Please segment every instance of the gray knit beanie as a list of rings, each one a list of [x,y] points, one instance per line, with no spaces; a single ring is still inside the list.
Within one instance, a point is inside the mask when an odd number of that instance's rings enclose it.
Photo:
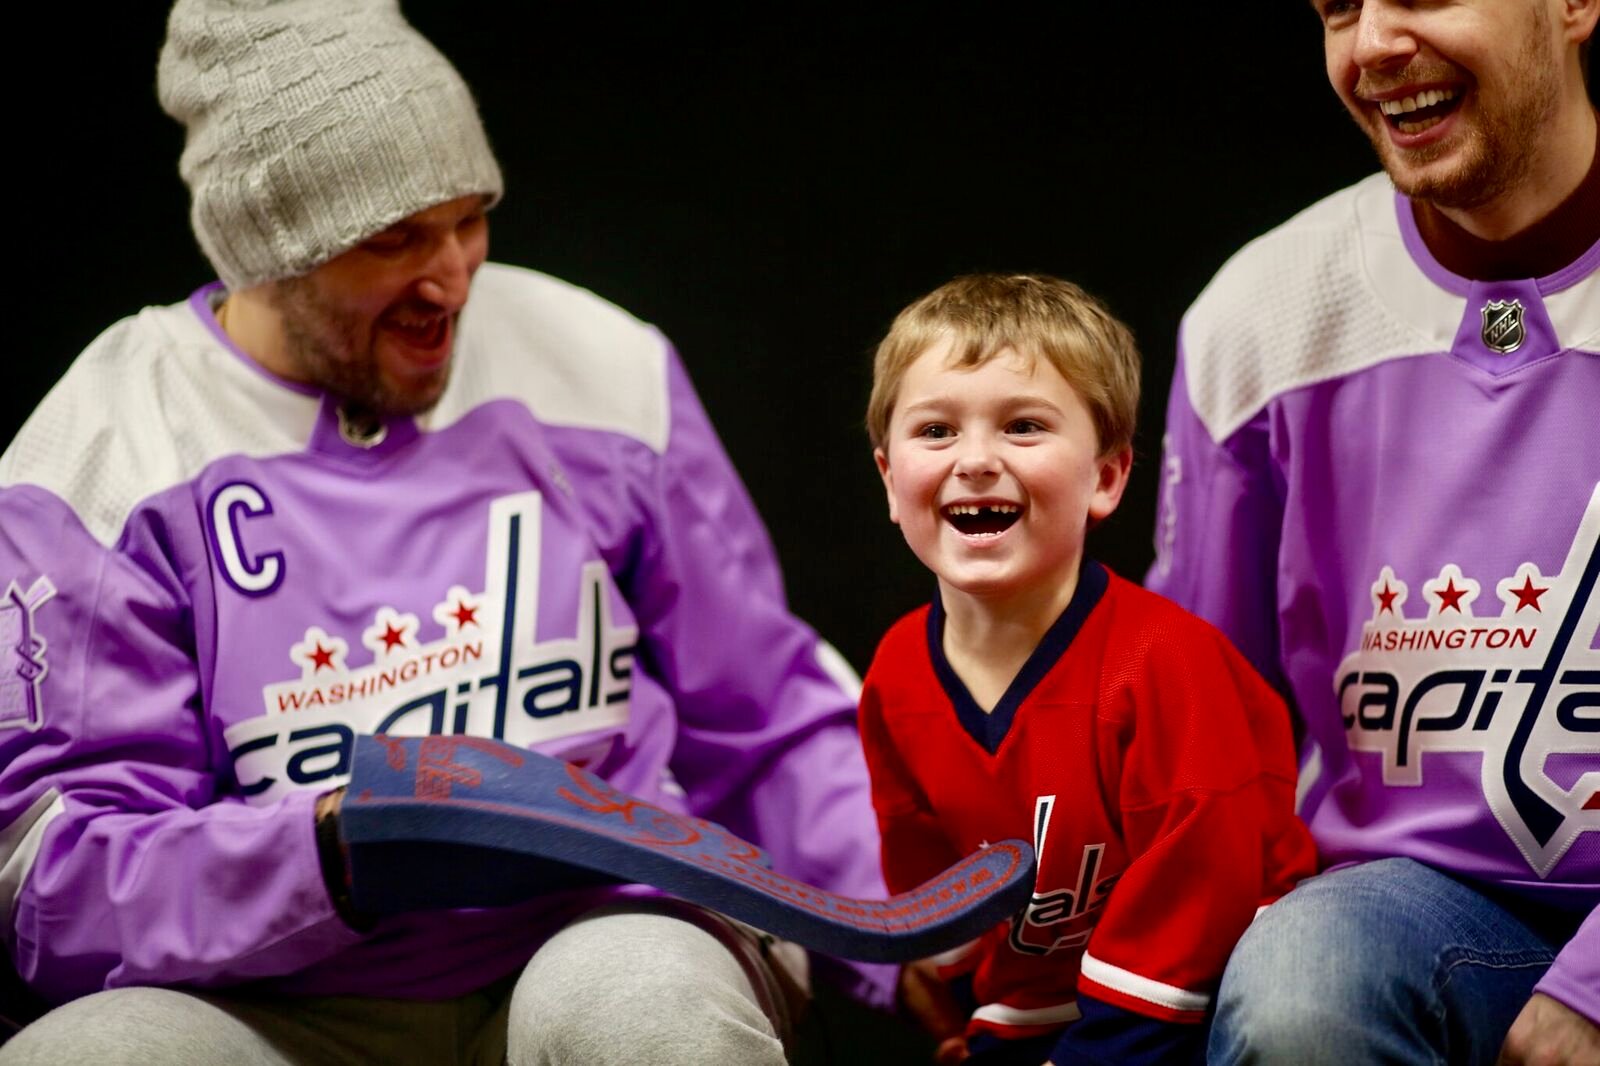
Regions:
[[[451,64],[403,19],[395,0],[178,0],[172,10],[158,68],[158,91],[163,108],[187,128],[179,170],[192,195],[191,222],[202,249],[230,291],[305,273],[410,214],[465,195],[484,194],[498,201],[504,185],[468,89]]]

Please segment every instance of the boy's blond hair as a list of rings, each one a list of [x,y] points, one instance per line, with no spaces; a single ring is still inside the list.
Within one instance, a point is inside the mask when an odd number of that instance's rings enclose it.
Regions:
[[[1050,363],[1085,401],[1095,426],[1100,455],[1107,455],[1131,444],[1136,420],[1140,381],[1140,357],[1130,330],[1110,313],[1103,303],[1070,282],[1044,275],[976,274],[958,277],[909,305],[897,315],[875,355],[873,383],[867,414],[867,428],[874,448],[884,447],[900,383],[912,362],[948,336],[952,343],[952,367],[971,368],[981,366],[1005,349]]]

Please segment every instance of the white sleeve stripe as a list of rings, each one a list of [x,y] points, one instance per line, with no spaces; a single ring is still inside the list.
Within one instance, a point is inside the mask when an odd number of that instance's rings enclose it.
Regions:
[[[1075,1000],[1064,1003],[1040,1008],[1019,1008],[1000,1003],[985,1004],[973,1012],[972,1019],[1007,1026],[1055,1025],[1080,1020],[1081,1014]]]
[[[33,864],[40,848],[45,827],[53,819],[64,812],[64,803],[59,792],[52,788],[43,794],[13,822],[0,831],[0,914],[5,915],[8,922],[23,883]]]
[[[1294,801],[1294,810],[1297,816],[1304,812],[1306,798],[1322,776],[1322,753],[1320,745],[1308,737],[1309,752],[1299,770]]]
[[[1172,1010],[1190,1012],[1203,1012],[1210,1004],[1210,996],[1166,984],[1107,963],[1085,952],[1082,960],[1081,971],[1085,977],[1103,986]]]
[[[862,690],[862,681],[848,661],[831,643],[819,637],[814,653],[816,661],[825,674],[854,702],[859,702]]]
[[[1595,272],[1579,282],[1553,294],[1544,295],[1543,300],[1557,337],[1567,349],[1592,348],[1600,338],[1600,315],[1595,314],[1595,308],[1600,305],[1600,272]]]

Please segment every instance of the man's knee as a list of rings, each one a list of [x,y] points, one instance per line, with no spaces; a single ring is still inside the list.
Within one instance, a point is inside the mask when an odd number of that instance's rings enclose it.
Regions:
[[[693,924],[664,915],[647,913],[612,913],[576,922],[546,944],[527,966],[513,994],[508,1032],[511,1062],[518,1064],[629,1061],[662,1063],[745,1062],[783,1063],[783,1048],[739,963],[715,937]]]
[[[241,1023],[202,999],[176,991],[157,988],[130,988],[101,992],[59,1007],[30,1024],[0,1049],[0,1066],[58,1066],[62,1063],[129,1064],[159,1063],[186,1066],[226,1061],[232,1066],[273,1066],[282,1062],[264,1043],[253,1037]]]
[[[1362,1025],[1359,1005],[1363,981],[1352,966],[1343,965],[1338,951],[1332,959],[1314,947],[1315,938],[1294,938],[1309,931],[1295,923],[1271,923],[1268,911],[1243,936],[1228,963],[1217,997],[1217,1010],[1211,1038],[1211,1059],[1224,1062],[1312,1062],[1311,1049],[1342,1046],[1346,1028]]]
[[[1211,1062],[1293,1061],[1301,1064],[1363,1060],[1353,1049],[1367,1049],[1374,1055],[1399,1055],[1392,1061],[1409,1061],[1410,1050],[1437,1045],[1435,984],[1441,935],[1426,912],[1445,883],[1437,873],[1408,860],[1389,859],[1311,879],[1262,913],[1237,944],[1223,976],[1210,1044]]]

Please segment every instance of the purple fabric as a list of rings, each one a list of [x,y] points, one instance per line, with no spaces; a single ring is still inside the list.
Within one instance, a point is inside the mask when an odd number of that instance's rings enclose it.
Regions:
[[[1191,399],[1186,380],[1195,359],[1272,362],[1280,353],[1258,349],[1236,327],[1228,348],[1196,350],[1188,322],[1169,404],[1155,562],[1146,583],[1218,624],[1294,702],[1309,732],[1302,810],[1327,865],[1402,855],[1570,911],[1588,911],[1600,898],[1600,798],[1591,797],[1600,760],[1594,715],[1600,676],[1594,633],[1600,602],[1594,581],[1600,529],[1600,435],[1595,429],[1600,390],[1600,354],[1557,336],[1543,299],[1557,288],[1551,280],[1470,284],[1418,256],[1407,204],[1398,217],[1417,268],[1442,288],[1465,296],[1451,351],[1420,350],[1280,388],[1239,428],[1214,441]],[[1551,971],[1573,1005],[1600,1019],[1600,982],[1578,979],[1600,954],[1600,927],[1591,919]],[[1480,307],[1486,299],[1518,299],[1524,304],[1527,336],[1520,350],[1503,356],[1484,347]],[[1343,344],[1338,314],[1364,315],[1370,304],[1326,301],[1313,335]],[[1585,275],[1570,269],[1555,276],[1571,284]]]
[[[1535,991],[1551,996],[1600,1025],[1600,1019],[1595,1010],[1596,989],[1600,989],[1600,909],[1591,913],[1572,941],[1572,945],[1582,945],[1581,951],[1570,948],[1563,952],[1558,962],[1535,987]]]
[[[333,916],[314,855],[311,799],[344,781],[356,732],[458,732],[489,736],[570,760],[659,806],[715,818],[764,845],[782,872],[845,895],[882,898],[876,831],[854,727],[854,700],[817,665],[817,637],[787,612],[771,544],[671,350],[662,361],[671,425],[664,453],[620,432],[543,424],[516,395],[485,395],[437,433],[398,420],[372,450],[345,444],[328,403],[303,450],[264,458],[221,453],[187,479],[138,502],[109,550],[90,537],[66,500],[31,485],[0,488],[0,582],[47,574],[58,591],[31,618],[47,643],[41,729],[0,729],[0,824],[7,824],[52,788],[64,798],[20,894],[7,944],[22,976],[52,1001],[131,983],[218,985],[265,977],[276,991],[430,998],[460,994],[514,970],[561,922],[618,890],[560,894],[514,908],[398,916],[359,936]],[[852,992],[881,1005],[890,997],[890,968],[857,966]],[[513,362],[527,353],[477,346],[457,359]],[[174,427],[141,426],[124,432],[175,433]],[[105,448],[137,446],[108,434]]]

